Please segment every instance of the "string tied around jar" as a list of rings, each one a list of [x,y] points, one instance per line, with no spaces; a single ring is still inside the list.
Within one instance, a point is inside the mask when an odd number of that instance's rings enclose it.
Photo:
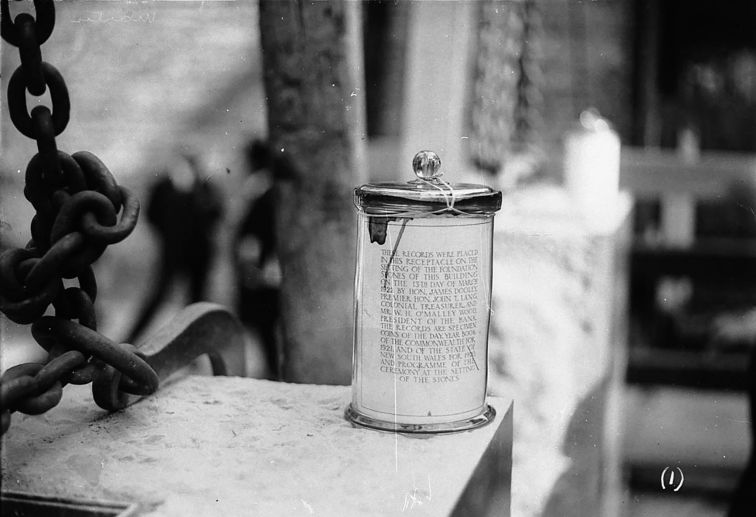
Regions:
[[[446,212],[452,212],[461,215],[470,215],[463,211],[455,208],[456,198],[456,193],[451,184],[442,179],[443,173],[440,169],[441,161],[436,152],[424,150],[417,153],[413,159],[412,166],[415,173],[419,181],[440,191],[446,203],[446,208],[432,212],[431,213],[435,215]]]

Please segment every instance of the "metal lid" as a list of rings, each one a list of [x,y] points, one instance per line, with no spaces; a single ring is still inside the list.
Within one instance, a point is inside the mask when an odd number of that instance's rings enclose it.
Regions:
[[[358,209],[372,215],[419,217],[434,215],[490,215],[500,209],[502,198],[501,192],[484,185],[468,184],[450,184],[440,178],[443,174],[440,170],[441,160],[434,151],[421,151],[415,155],[412,163],[417,179],[406,182],[386,182],[363,185],[355,189],[354,202]]]

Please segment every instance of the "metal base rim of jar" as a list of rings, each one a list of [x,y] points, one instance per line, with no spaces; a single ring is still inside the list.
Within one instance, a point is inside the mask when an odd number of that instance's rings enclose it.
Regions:
[[[357,425],[377,430],[403,433],[424,434],[452,433],[466,431],[481,427],[487,425],[495,419],[496,413],[495,409],[487,403],[482,413],[476,416],[461,420],[451,422],[418,424],[412,424],[380,420],[369,417],[356,411],[351,404],[345,409],[345,415],[346,419]]]

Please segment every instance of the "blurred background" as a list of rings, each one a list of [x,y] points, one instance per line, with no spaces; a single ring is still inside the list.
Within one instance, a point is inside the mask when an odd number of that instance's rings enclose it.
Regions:
[[[359,38],[350,43],[361,49],[363,86],[340,85],[363,99],[366,117],[358,135],[365,152],[362,164],[370,181],[407,178],[413,153],[429,145],[441,155],[449,181],[471,180],[503,188],[505,209],[497,222],[502,264],[495,274],[492,338],[492,394],[516,398],[513,515],[724,516],[751,448],[746,367],[756,333],[756,2],[697,0],[482,0],[475,2],[395,2],[361,2]],[[57,26],[42,55],[62,72],[71,94],[71,122],[56,142],[62,151],[93,151],[142,201],[142,217],[135,233],[96,262],[100,330],[115,339],[138,342],[192,300],[208,299],[232,307],[251,330],[246,370],[252,377],[275,377],[276,315],[259,311],[276,305],[281,275],[271,241],[268,123],[258,4],[251,1],[80,0],[56,2]],[[0,169],[0,249],[25,245],[33,210],[23,197],[24,170],[37,146],[15,130],[3,106]],[[609,227],[598,231],[572,212],[576,202],[564,188],[572,159],[618,170]],[[598,343],[593,351],[606,375],[592,379],[579,373],[593,364],[580,355],[571,399],[538,398],[563,389],[561,378],[574,366],[539,363],[537,347],[546,350],[574,324]],[[44,355],[25,328],[0,317],[1,369]],[[515,262],[566,257],[532,282],[542,282],[543,300],[507,292],[517,281]],[[600,145],[570,159],[568,134],[590,140],[598,114],[611,125],[623,147],[615,155]],[[504,319],[530,305],[556,330],[543,343],[525,318],[513,323]],[[605,323],[551,308],[586,299],[607,314]],[[559,293],[577,274],[604,279],[570,298]],[[674,493],[659,485],[665,467],[682,469],[686,485]],[[2,43],[3,90],[19,59],[14,48]],[[192,243],[187,250],[165,256],[185,244],[165,240],[183,226]],[[596,426],[573,431],[581,411],[590,411]],[[542,438],[554,442],[554,455],[538,453]],[[576,453],[569,446],[574,431],[585,440]],[[585,348],[579,335],[563,347]],[[48,94],[29,101],[50,105]],[[187,215],[203,211],[194,227]],[[607,331],[600,339],[591,324]],[[540,438],[539,426],[554,435]],[[583,402],[601,400],[586,410]]]

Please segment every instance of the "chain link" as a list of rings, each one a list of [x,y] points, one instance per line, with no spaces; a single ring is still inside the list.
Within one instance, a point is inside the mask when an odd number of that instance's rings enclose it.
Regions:
[[[52,0],[34,0],[33,4],[36,12],[35,29],[37,37],[37,42],[40,46],[45,43],[53,31],[55,20],[55,15],[54,4]],[[19,29],[11,19],[9,5],[9,1],[3,0],[0,4],[2,38],[10,44],[18,47],[20,43]]]
[[[35,107],[29,116],[26,99],[27,83],[23,64],[15,70],[8,84],[8,106],[10,118],[17,130],[26,136],[33,139],[53,139],[64,130],[69,120],[70,104],[67,88],[60,72],[53,66],[40,60],[38,67],[38,72],[45,84],[49,86],[53,109],[52,113],[47,107],[41,106]],[[40,148],[40,153],[44,154]]]
[[[105,165],[93,154],[81,151],[70,155],[57,149],[55,138],[65,129],[70,117],[70,100],[64,79],[55,67],[43,61],[40,47],[52,33],[55,20],[54,0],[34,0],[35,17],[23,12],[11,20],[9,0],[0,0],[2,38],[18,48],[21,62],[8,83],[8,109],[12,123],[20,133],[36,141],[38,153],[31,158],[26,169],[24,195],[36,211],[30,225],[31,241],[23,248],[9,249],[0,255],[0,311],[16,323],[31,324],[32,337],[48,352],[47,363],[26,363],[9,368],[0,379],[0,410],[2,434],[10,427],[10,414],[16,410],[30,415],[43,413],[59,403],[65,384],[92,384],[94,401],[104,409],[115,410],[124,407],[128,394],[147,395],[157,390],[159,380],[155,371],[132,345],[115,343],[98,332],[94,306],[98,287],[91,266],[109,245],[122,241],[134,230],[139,214],[139,202],[131,191],[119,185]],[[49,89],[52,107],[38,106],[28,112],[26,93],[39,97]],[[62,279],[76,279],[78,286],[66,287]],[[46,315],[52,305],[55,316]]]

